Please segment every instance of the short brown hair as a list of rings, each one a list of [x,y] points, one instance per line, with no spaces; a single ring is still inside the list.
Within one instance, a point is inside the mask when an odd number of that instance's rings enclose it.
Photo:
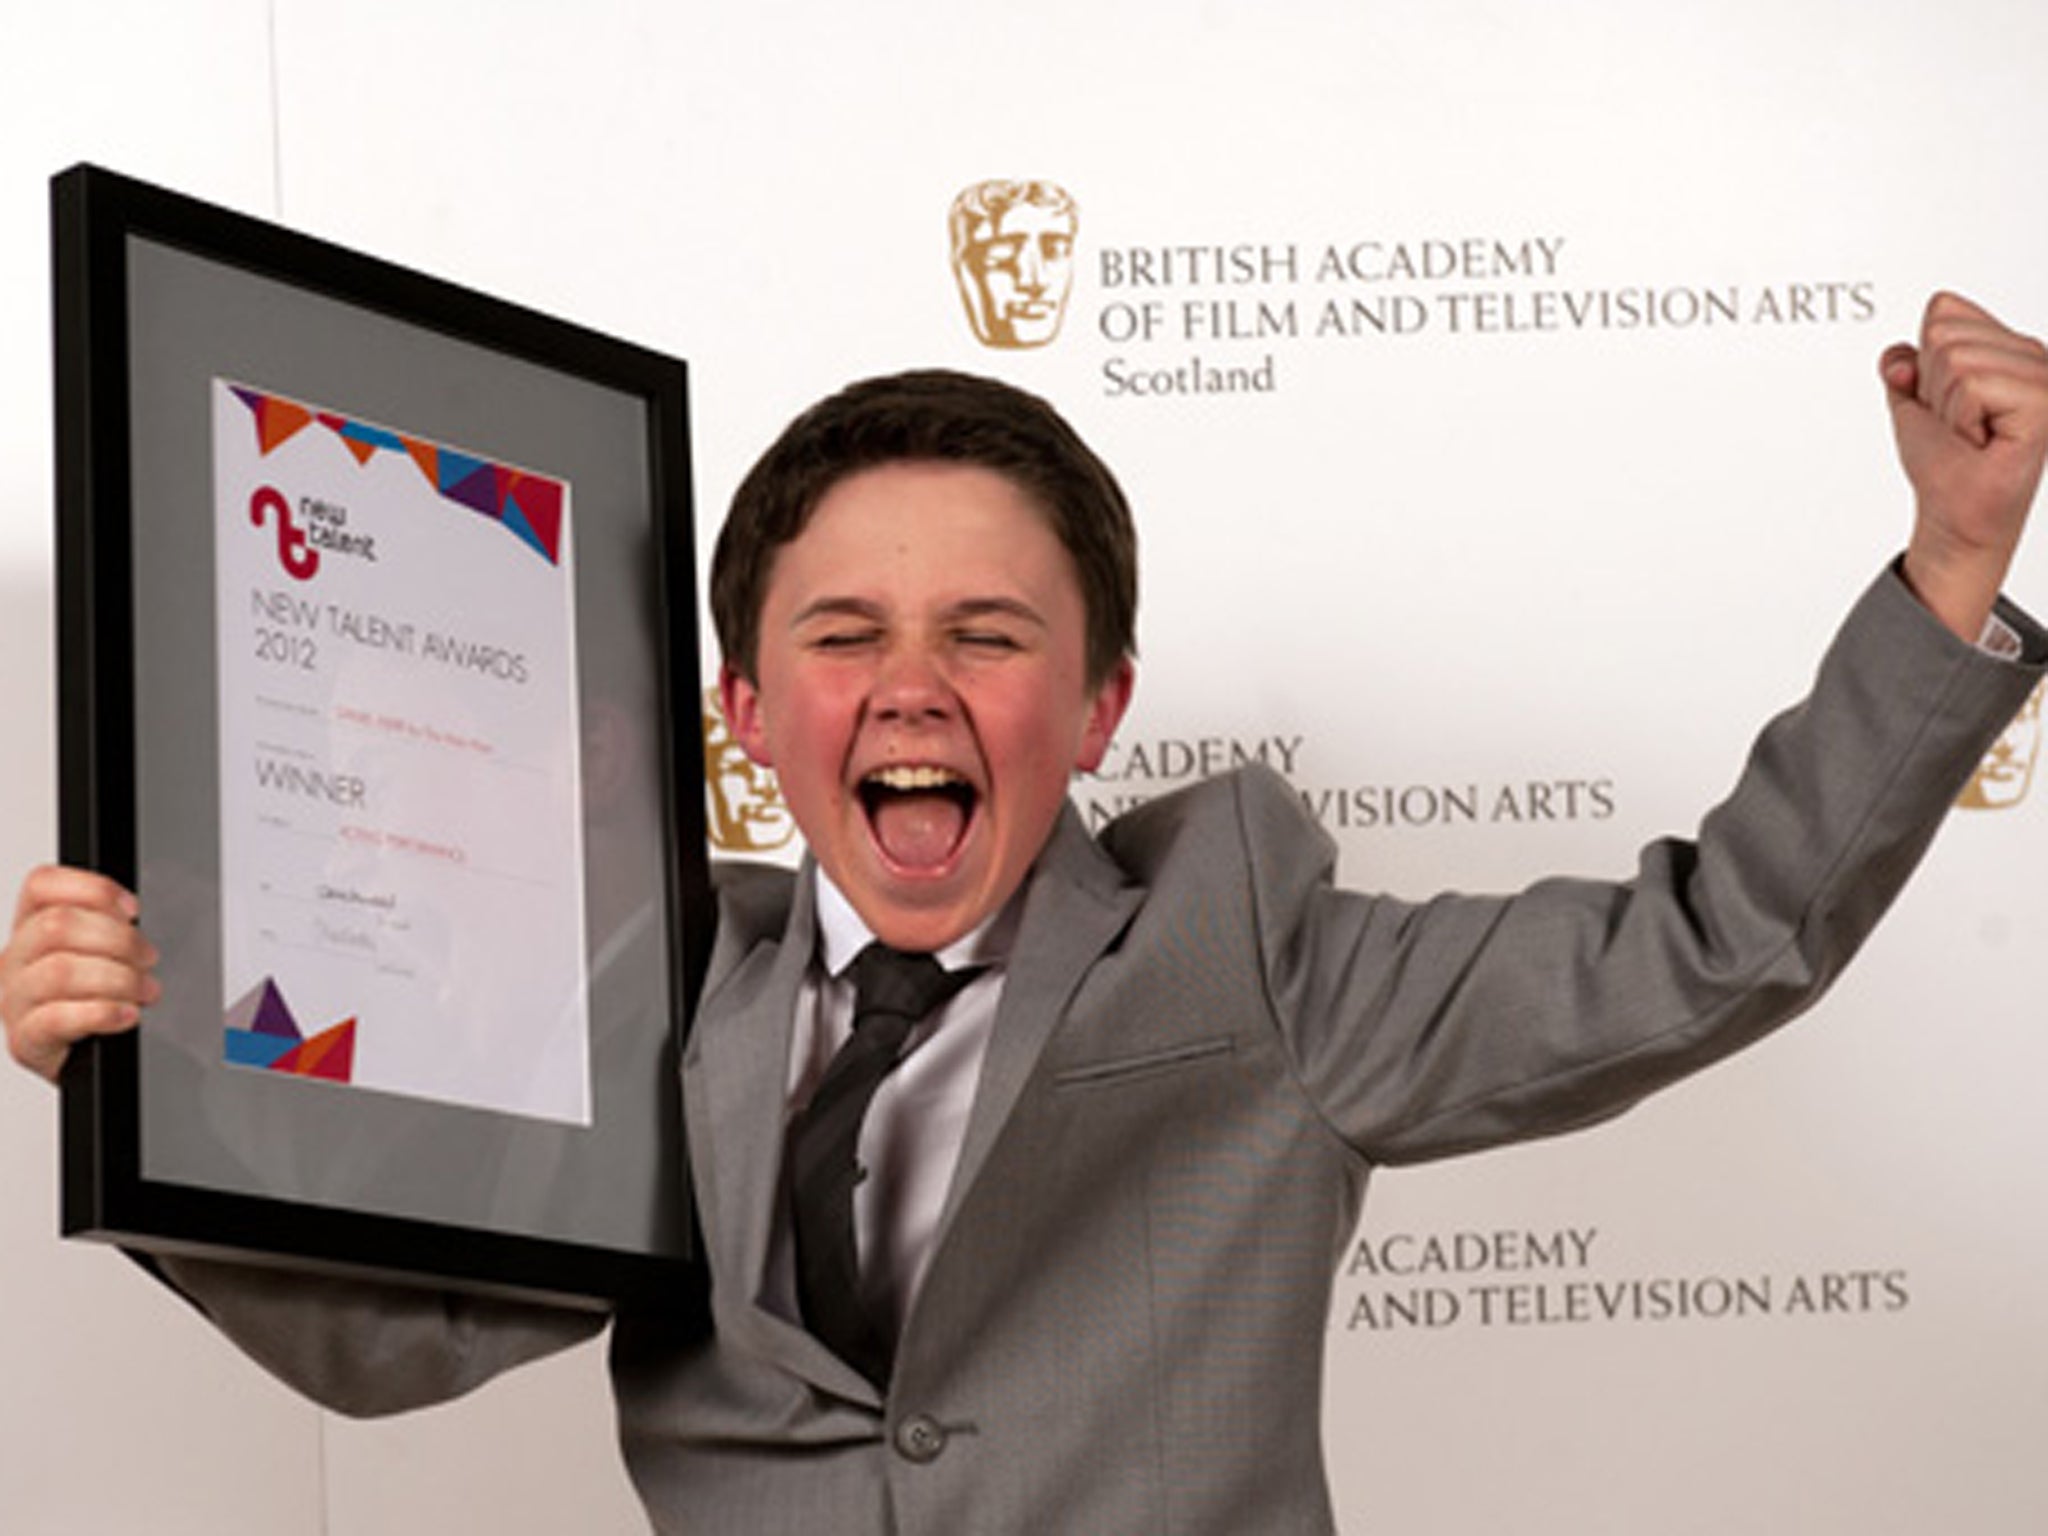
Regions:
[[[799,536],[819,503],[835,484],[857,472],[895,462],[957,463],[985,468],[1009,480],[1041,509],[1073,561],[1086,609],[1089,681],[1100,684],[1135,648],[1136,538],[1127,502],[1111,471],[1046,401],[994,379],[944,370],[922,370],[856,382],[800,414],[764,453],[738,487],[714,551],[709,582],[711,610],[725,661],[746,677],[756,676],[760,616],[774,559],[781,547]]]

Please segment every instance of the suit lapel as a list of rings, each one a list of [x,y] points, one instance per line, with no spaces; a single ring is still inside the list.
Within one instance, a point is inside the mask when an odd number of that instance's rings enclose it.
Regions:
[[[685,1077],[689,1138],[707,1244],[713,1265],[719,1328],[736,1342],[842,1397],[875,1402],[874,1388],[806,1331],[761,1306],[778,1203],[790,1046],[795,1006],[815,944],[813,889],[808,862],[797,877],[780,942],[758,942],[758,935],[738,937],[743,953],[729,977],[715,977],[692,1034]]]
[[[1142,895],[1086,833],[1070,802],[1030,879],[1025,906],[960,1157],[941,1216],[938,1238],[941,1243],[962,1200],[971,1188],[1052,1035],[1066,1015],[1087,971],[1127,924]]]

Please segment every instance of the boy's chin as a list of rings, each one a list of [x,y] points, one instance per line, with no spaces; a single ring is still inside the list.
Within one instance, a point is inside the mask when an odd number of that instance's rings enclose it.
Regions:
[[[867,924],[878,940],[894,949],[915,954],[930,954],[942,951],[973,930],[980,918],[961,918],[948,914],[892,914],[882,914],[882,921]]]
[[[911,952],[933,952],[944,948],[973,930],[1002,904],[1008,893],[992,893],[962,869],[938,875],[906,875],[884,869],[861,881],[858,892],[839,881],[841,888],[874,936],[892,947]]]

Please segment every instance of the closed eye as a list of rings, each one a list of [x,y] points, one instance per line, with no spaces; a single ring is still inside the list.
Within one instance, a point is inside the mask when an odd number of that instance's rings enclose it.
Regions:
[[[881,633],[876,630],[860,629],[856,630],[834,630],[812,635],[804,642],[812,649],[822,651],[843,651],[855,649],[875,643]]]
[[[991,597],[976,599],[957,605],[948,616],[947,631],[954,643],[972,651],[990,654],[1000,654],[1029,650],[1046,628],[1043,618],[1031,605],[1011,598]]]
[[[960,631],[956,636],[956,642],[966,647],[997,652],[1015,652],[1023,649],[1023,642],[1015,636],[997,631],[977,631]]]

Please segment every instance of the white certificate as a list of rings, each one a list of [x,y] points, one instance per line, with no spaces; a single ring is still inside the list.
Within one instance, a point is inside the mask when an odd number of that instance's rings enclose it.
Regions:
[[[234,1066],[558,1122],[591,1123],[570,495],[567,483],[240,382],[211,382],[216,545],[225,1061]]]

